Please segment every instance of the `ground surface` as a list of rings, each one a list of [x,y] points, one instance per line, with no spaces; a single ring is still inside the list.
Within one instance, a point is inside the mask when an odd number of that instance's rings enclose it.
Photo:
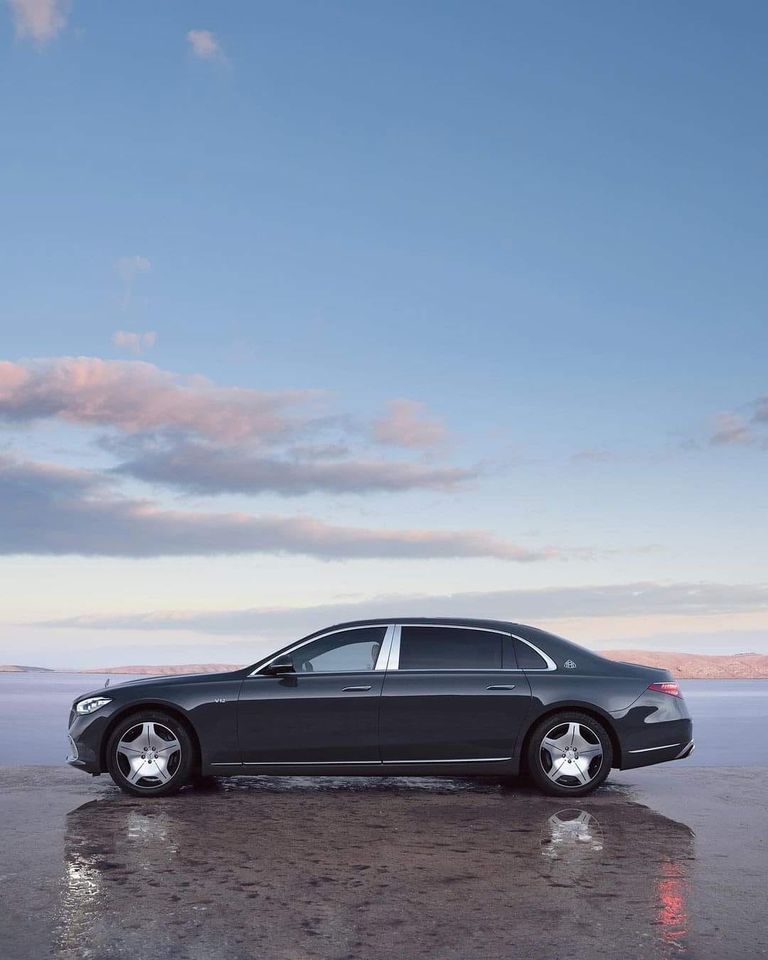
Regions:
[[[765,769],[688,768],[681,764],[613,776],[597,796],[572,803],[543,798],[521,783],[510,787],[493,781],[390,779],[237,779],[211,790],[188,790],[174,798],[142,802],[119,794],[106,778],[93,779],[62,767],[0,767],[0,926],[5,960],[94,957],[103,960],[209,960],[348,958],[434,958],[440,960],[508,958],[645,960],[757,958],[768,956],[768,922],[765,911],[768,865],[768,813],[764,797]]]

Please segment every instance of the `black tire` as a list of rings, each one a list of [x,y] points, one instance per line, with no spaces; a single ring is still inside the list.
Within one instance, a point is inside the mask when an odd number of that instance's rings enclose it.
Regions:
[[[144,710],[125,717],[117,724],[108,741],[106,757],[108,770],[115,784],[126,793],[142,797],[156,797],[174,795],[190,780],[195,760],[195,746],[185,724],[161,710]],[[174,741],[178,744],[178,748],[173,747]]]
[[[590,794],[604,782],[612,766],[613,756],[611,740],[603,724],[591,716],[579,711],[564,711],[543,719],[534,729],[528,743],[526,758],[530,775],[539,788],[547,795],[561,797],[578,797]],[[548,735],[561,733],[560,728],[564,728],[567,739],[567,724],[578,724],[583,738],[590,745],[589,750],[601,749],[603,755],[589,759],[586,775],[590,779],[585,784],[582,777],[570,776],[568,771],[577,769],[566,765],[570,762],[565,755],[555,757],[560,766],[554,767],[554,772],[558,774],[556,783],[549,774],[553,771],[552,751],[543,744]],[[581,756],[581,766],[586,761]],[[580,759],[577,752],[576,760]]]

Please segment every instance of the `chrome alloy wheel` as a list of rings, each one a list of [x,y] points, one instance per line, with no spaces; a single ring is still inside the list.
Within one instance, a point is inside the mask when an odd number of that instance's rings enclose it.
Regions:
[[[167,726],[155,721],[136,723],[126,731],[116,745],[116,761],[120,770],[130,784],[140,787],[155,787],[169,782],[177,770],[181,761],[181,745],[175,734]]]
[[[550,780],[562,787],[582,787],[588,785],[600,772],[603,761],[603,751],[599,737],[587,724],[576,722],[562,722],[549,730],[541,742],[540,752],[542,768]]]

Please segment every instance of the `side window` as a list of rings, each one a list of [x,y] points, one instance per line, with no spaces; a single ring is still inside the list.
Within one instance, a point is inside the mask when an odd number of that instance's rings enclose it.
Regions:
[[[519,668],[526,670],[543,670],[547,669],[547,663],[538,653],[527,644],[516,638],[515,643],[515,650]]]
[[[503,665],[504,669],[518,669],[518,665],[516,656],[515,647],[517,642],[514,637],[508,635],[504,635],[503,640]]]
[[[455,628],[403,625],[401,629],[399,666],[400,670],[433,669],[500,669],[502,665],[502,634],[468,628]]]
[[[387,629],[384,625],[345,630],[319,638],[292,652],[296,673],[323,672],[357,672],[373,670]]]

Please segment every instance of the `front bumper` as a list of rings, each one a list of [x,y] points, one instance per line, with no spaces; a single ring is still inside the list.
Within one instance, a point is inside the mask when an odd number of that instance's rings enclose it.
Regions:
[[[84,762],[80,759],[77,745],[71,735],[67,736],[69,748],[68,754],[65,759],[68,764],[75,766],[82,766]]]
[[[72,766],[94,775],[104,772],[101,757],[103,737],[109,722],[111,711],[103,713],[99,711],[93,714],[81,716],[73,712],[70,718],[70,724],[68,732],[69,753],[66,758],[67,763]]]

